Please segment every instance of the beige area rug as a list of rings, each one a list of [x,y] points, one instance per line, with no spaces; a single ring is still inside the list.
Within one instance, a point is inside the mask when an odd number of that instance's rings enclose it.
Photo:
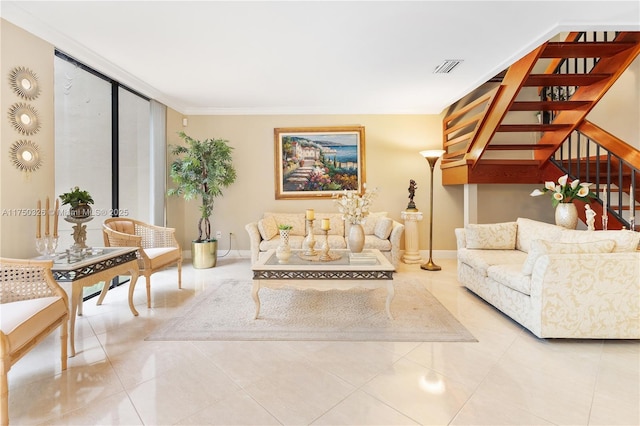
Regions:
[[[261,289],[259,294],[261,303],[260,317],[254,321],[255,306],[251,294],[252,281],[248,280],[229,280],[211,283],[208,289],[193,298],[176,317],[166,322],[145,339],[157,341],[241,340],[305,340],[328,341],[399,341],[422,342],[451,341],[478,341],[431,294],[418,283],[410,280],[394,280],[395,296],[390,306],[394,321],[388,318],[385,311],[386,289],[367,290],[329,291],[325,292],[283,289],[279,290]]]

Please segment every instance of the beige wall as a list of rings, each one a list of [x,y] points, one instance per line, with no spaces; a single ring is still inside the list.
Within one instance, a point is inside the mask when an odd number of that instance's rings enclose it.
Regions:
[[[185,208],[189,207],[180,197],[167,197],[166,208],[166,218],[167,226],[176,229],[176,233],[179,239],[180,244],[184,250],[189,250],[190,239],[183,238],[186,234],[184,216]],[[172,185],[168,170],[173,159],[170,154],[170,148],[169,144],[174,144],[179,143],[179,138],[175,135],[182,126],[182,115],[171,108],[167,108],[166,125],[166,130],[168,142],[167,149],[167,188]]]
[[[310,200],[276,200],[274,170],[274,128],[281,127],[361,125],[365,127],[366,181],[369,187],[380,187],[380,192],[373,205],[374,211],[386,211],[397,221],[408,203],[408,188],[410,179],[416,180],[418,188],[414,200],[419,210],[428,213],[429,164],[418,154],[421,150],[441,147],[441,117],[434,115],[328,115],[321,116],[287,115],[283,116],[189,116],[185,132],[195,138],[218,137],[228,139],[234,148],[233,157],[238,176],[236,182],[216,201],[212,223],[212,231],[221,230],[224,236],[219,245],[220,250],[229,249],[227,234],[233,232],[232,249],[249,249],[249,240],[243,225],[259,219],[263,211],[301,212],[310,207],[319,212],[337,212],[332,199]],[[462,187],[442,187],[438,168],[434,174],[434,246],[440,249],[454,249],[453,228],[462,224]],[[184,248],[196,236],[197,202],[187,202],[185,206],[185,234],[180,236]],[[427,247],[428,218],[421,225],[421,247]],[[169,143],[179,143],[176,132],[183,129],[181,123],[177,128],[168,128]],[[180,120],[170,120],[176,124]]]
[[[637,58],[592,110],[587,118],[594,123],[636,148],[640,150],[640,57]]]
[[[0,210],[3,214],[0,218],[0,255],[4,257],[26,258],[36,256],[34,241],[36,226],[35,216],[26,216],[14,210],[35,209],[37,198],[44,200],[49,195],[52,207],[56,196],[54,192],[54,153],[53,68],[54,48],[49,44],[0,18],[0,50],[1,54],[0,69],[0,106],[2,123],[0,135]],[[8,153],[12,144],[19,140],[28,140],[38,145],[43,161],[41,168],[27,175],[13,166]],[[23,135],[13,128],[7,116],[7,111],[15,102],[24,102],[34,107],[37,111],[42,125],[37,133],[29,136]],[[8,80],[9,74],[14,67],[27,67],[37,75],[41,93],[35,100],[28,101],[21,98],[11,89]]]

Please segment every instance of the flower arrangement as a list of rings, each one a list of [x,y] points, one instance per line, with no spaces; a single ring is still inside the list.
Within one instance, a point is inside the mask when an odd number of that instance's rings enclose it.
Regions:
[[[377,194],[378,190],[376,187],[372,190],[366,189],[366,184],[364,184],[365,190],[364,194],[360,195],[355,191],[350,191],[346,190],[339,194],[334,194],[334,197],[337,197],[336,203],[338,207],[339,212],[342,213],[342,219],[347,221],[352,224],[360,224],[368,214],[373,199]]]
[[[292,225],[286,224],[278,224],[278,229],[281,230],[290,230],[294,227]]]
[[[551,181],[545,182],[545,187],[542,189],[535,189],[529,196],[539,196],[551,191],[553,199],[553,206],[555,207],[560,203],[569,203],[576,199],[583,201],[587,201],[591,198],[595,197],[594,193],[589,191],[589,187],[593,184],[589,183],[581,183],[577,178],[569,183],[568,182],[568,175],[565,174],[558,179],[558,184]]]

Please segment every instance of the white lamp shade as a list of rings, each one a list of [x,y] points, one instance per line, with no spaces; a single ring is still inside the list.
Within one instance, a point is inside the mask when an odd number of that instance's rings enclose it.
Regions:
[[[425,151],[420,151],[420,153],[423,157],[428,158],[438,158],[442,156],[445,152],[444,150],[423,150]]]

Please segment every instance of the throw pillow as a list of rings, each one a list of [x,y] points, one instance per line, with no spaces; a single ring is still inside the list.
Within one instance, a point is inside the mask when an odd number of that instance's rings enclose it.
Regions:
[[[546,254],[571,254],[600,253],[611,253],[615,246],[615,241],[611,240],[603,240],[586,243],[564,243],[552,242],[541,240],[531,240],[530,249],[526,259],[523,265],[522,273],[525,275],[531,275],[535,264],[539,257]]]
[[[376,225],[379,218],[387,216],[387,212],[372,212],[367,215],[364,219],[362,223],[363,228],[365,235],[373,235],[375,230]]]
[[[393,222],[391,218],[378,218],[374,231],[374,235],[381,239],[388,239],[391,233],[393,225]]]
[[[278,228],[278,224],[273,216],[268,216],[258,221],[258,229],[261,235],[264,240],[269,240],[275,236],[279,233]]]
[[[517,232],[516,249],[528,253],[530,249],[531,240],[539,239],[544,239],[548,241],[556,241],[559,239],[560,233],[564,228],[556,225],[525,218],[519,218],[516,220],[517,226]]]
[[[515,249],[516,243],[517,226],[516,222],[504,222],[506,223],[484,224],[470,224],[465,227],[466,248],[471,249],[490,249],[511,250]]]
[[[610,239],[616,242],[613,252],[633,252],[637,250],[640,242],[640,233],[629,230],[612,230],[592,232],[588,232],[576,230],[571,230],[565,229],[560,234],[559,241],[567,243],[588,243],[595,240]]]

